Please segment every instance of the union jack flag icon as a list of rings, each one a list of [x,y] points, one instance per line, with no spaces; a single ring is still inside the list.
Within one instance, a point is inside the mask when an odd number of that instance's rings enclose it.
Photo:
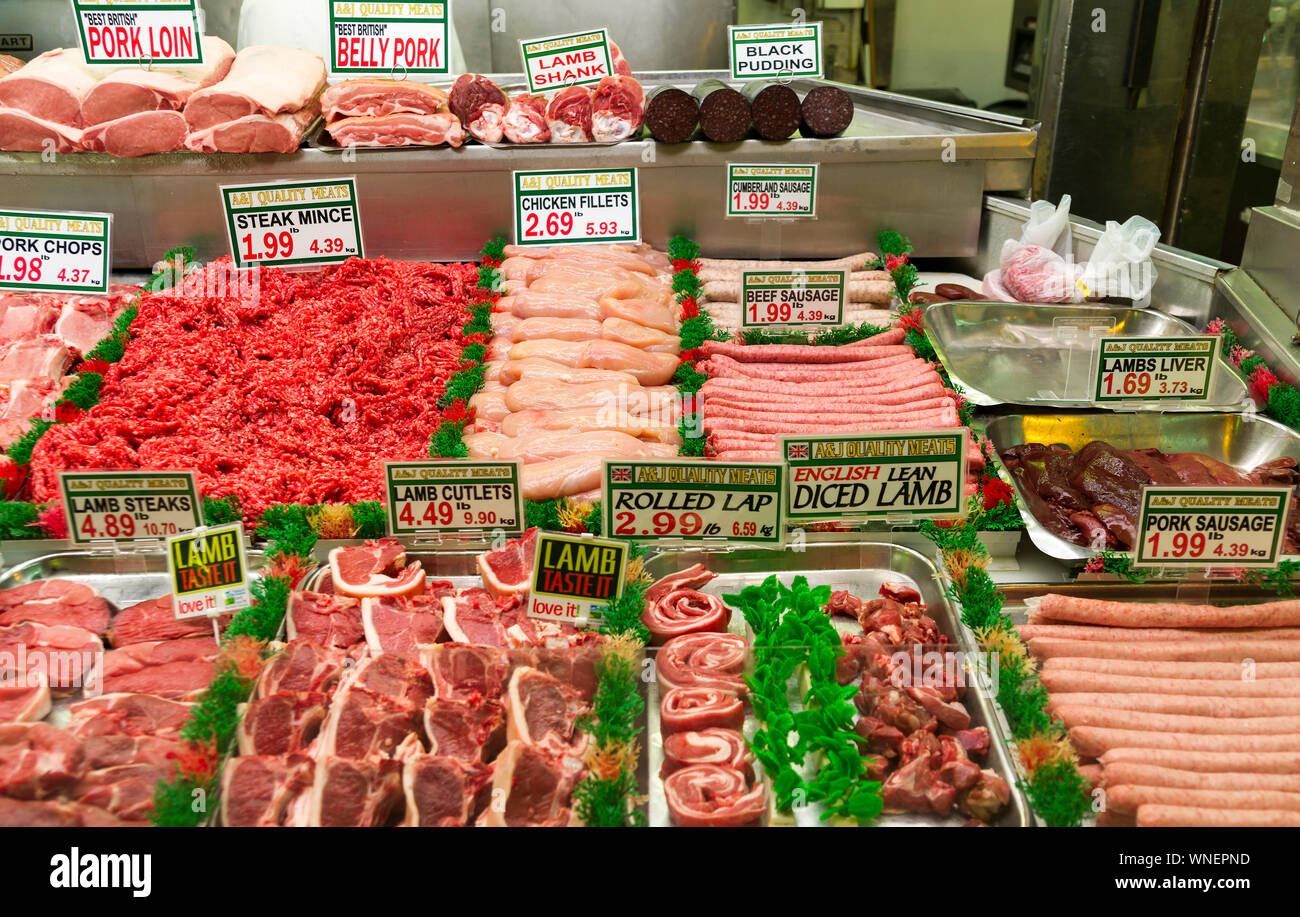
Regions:
[[[611,468],[611,481],[629,483],[632,481],[632,469],[627,466],[616,466]]]
[[[789,444],[787,448],[787,456],[788,460],[805,459],[809,458],[809,446],[805,443]]]

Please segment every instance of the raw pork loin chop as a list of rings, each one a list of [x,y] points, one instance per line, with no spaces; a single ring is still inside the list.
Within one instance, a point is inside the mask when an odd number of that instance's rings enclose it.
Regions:
[[[479,555],[475,563],[489,593],[498,597],[529,592],[537,539],[538,528],[534,527],[524,532],[521,538],[509,540],[500,548]]]
[[[359,598],[371,597],[416,595],[425,592],[425,580],[423,570],[418,561],[407,566],[404,546],[394,539],[367,540],[362,546],[335,548],[328,553],[333,587],[338,593]]]

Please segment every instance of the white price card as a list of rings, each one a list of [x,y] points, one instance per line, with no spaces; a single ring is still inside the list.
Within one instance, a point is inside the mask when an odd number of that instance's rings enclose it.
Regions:
[[[542,93],[570,86],[592,85],[615,72],[607,29],[598,29],[520,41],[521,54],[530,93]]]
[[[726,217],[769,218],[814,217],[816,213],[816,198],[818,167],[814,164],[788,165],[728,164]]]
[[[0,290],[87,293],[102,293],[108,290],[112,215],[107,213],[45,212],[0,210]]]
[[[1144,488],[1137,528],[1137,546],[1134,564],[1141,566],[1177,566],[1209,568],[1277,567],[1286,527],[1288,505],[1293,491],[1291,487],[1245,487],[1148,486]]]
[[[924,431],[884,431],[880,433],[783,437],[779,451],[788,467],[786,518],[792,523],[882,518],[919,519],[960,518],[966,512],[965,481],[968,458],[966,431],[948,429]]]
[[[200,529],[167,539],[168,572],[173,594],[173,607],[175,618],[186,618],[230,613],[249,606],[251,598],[247,582],[247,571],[242,522]]]
[[[801,24],[756,26],[729,26],[729,44],[731,77],[734,82],[758,79],[783,79],[803,77],[820,78],[824,75],[821,35],[821,22],[809,22]]]
[[[636,169],[609,170],[514,171],[515,240],[518,245],[549,245],[557,243],[640,242],[638,173]]]
[[[1099,338],[1094,401],[1099,404],[1172,401],[1204,401],[1209,399],[1222,337],[1214,334],[1184,337],[1140,338],[1117,336],[1104,336]]]
[[[777,464],[742,463],[732,464],[710,461],[647,461],[607,459],[604,464],[601,508],[603,533],[638,541],[723,542],[780,545],[785,535],[782,508],[783,465]]]
[[[364,257],[361,235],[355,177],[233,185],[220,186],[231,250],[237,268],[245,268],[255,265],[286,267],[338,263],[352,257]]]
[[[204,63],[196,0],[72,0],[83,55],[87,64],[177,65]]]
[[[523,530],[524,515],[519,462],[489,462],[446,460],[421,462],[388,462],[384,464],[390,534],[399,536],[433,532],[467,533],[500,531],[509,536],[519,535]]]
[[[330,70],[335,73],[388,75],[398,78],[426,75],[443,75],[448,73],[448,2],[412,2],[370,3],[329,1],[331,48]]]
[[[144,471],[77,472],[64,471],[58,474],[70,539],[76,544],[87,544],[97,541],[123,542],[160,540],[197,528],[203,524],[202,505],[197,491],[195,471],[148,470]]]
[[[629,548],[626,542],[540,531],[537,536],[527,615],[542,620],[580,625],[602,616],[602,609],[622,593]]]
[[[843,324],[846,276],[845,270],[828,271],[764,272],[743,272],[741,285],[742,327],[799,326],[836,326]]]

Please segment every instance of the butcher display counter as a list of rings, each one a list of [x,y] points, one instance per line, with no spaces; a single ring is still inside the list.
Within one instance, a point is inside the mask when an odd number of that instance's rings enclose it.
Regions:
[[[927,256],[974,256],[979,244],[981,198],[985,191],[1019,192],[1029,187],[1037,137],[1037,124],[1021,119],[844,84],[856,107],[853,123],[841,137],[718,144],[700,141],[666,145],[648,139],[577,147],[555,144],[506,149],[475,143],[458,148],[341,151],[308,141],[296,154],[205,154],[179,151],[126,160],[95,153],[63,154],[48,162],[40,153],[0,153],[6,205],[18,209],[101,211],[115,214],[112,257],[117,268],[146,267],[174,245],[191,244],[205,260],[227,253],[218,186],[264,179],[356,176],[366,251],[405,259],[474,260],[483,241],[511,227],[511,172],[518,169],[639,168],[643,238],[661,247],[674,233],[690,233],[711,256],[819,257],[841,248],[844,238],[871,239],[884,228],[902,232]],[[725,218],[726,163],[819,163],[816,220],[754,221]],[[647,91],[664,84],[690,88],[722,71],[639,73]],[[492,77],[503,87],[521,83],[520,73]],[[797,79],[790,84],[801,93],[817,83]]]

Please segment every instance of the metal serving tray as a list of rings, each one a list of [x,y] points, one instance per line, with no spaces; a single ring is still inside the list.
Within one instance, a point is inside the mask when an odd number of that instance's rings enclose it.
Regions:
[[[1196,335],[1196,331],[1184,321],[1156,311],[1104,305],[1039,306],[1007,303],[951,302],[932,305],[924,312],[923,322],[937,353],[953,379],[965,389],[966,398],[979,405],[1022,404],[1038,407],[1090,408],[1098,334],[1147,337]],[[1223,359],[1219,359],[1208,401],[1160,401],[1135,409],[1156,412],[1239,410],[1248,395],[1244,383]]]
[[[775,572],[785,581],[804,574],[812,586],[829,585],[834,589],[846,589],[865,599],[874,598],[885,581],[904,582],[918,589],[929,613],[944,633],[956,639],[956,648],[966,654],[975,654],[976,647],[943,592],[944,584],[934,561],[916,550],[885,541],[810,545],[802,552],[756,549],[734,550],[721,549],[662,553],[647,560],[646,569],[657,578],[700,562],[718,575],[701,590],[720,597],[760,583]],[[989,754],[983,764],[995,770],[1011,787],[1011,800],[994,824],[998,826],[1028,826],[1034,823],[1030,808],[1017,783],[1017,775],[994,702],[971,677],[963,702],[972,716],[972,726],[986,726],[992,738]],[[649,750],[649,814],[651,826],[670,826],[672,822],[658,774],[663,758],[659,719],[659,692],[655,679],[648,680],[646,744]],[[961,826],[968,819],[955,813],[941,819],[918,814],[885,815],[878,821],[881,826]],[[798,826],[821,826],[819,806],[811,805],[795,813]],[[730,631],[748,636],[745,622],[737,610],[730,624]],[[759,726],[748,709],[743,733],[749,738]],[[835,621],[844,631],[857,630],[851,622]],[[792,684],[792,703],[797,702],[800,689]]]
[[[171,592],[165,554],[161,552],[110,554],[83,550],[71,550],[45,555],[10,567],[0,575],[0,589],[8,589],[38,580],[58,578],[88,586],[96,590],[110,605],[110,619],[123,609]],[[66,697],[54,699],[51,712],[45,721],[61,728],[68,720],[67,706],[85,699],[82,691],[78,690]],[[250,571],[256,572],[265,562],[264,552],[246,549],[246,558]]]
[[[755,224],[745,219],[725,219],[726,162],[819,163],[817,219],[763,222],[761,232],[771,257],[822,258],[871,248],[880,229],[897,229],[930,258],[977,254],[983,192],[1029,188],[1038,127],[1030,121],[843,84],[858,112],[842,137],[666,145],[643,139],[573,150],[566,144],[539,144],[523,152],[470,144],[458,149],[373,149],[344,162],[341,153],[308,147],[291,154],[205,154],[181,151],[124,160],[96,153],[64,154],[47,163],[38,153],[0,152],[7,206],[19,209],[101,211],[115,213],[112,257],[115,268],[146,267],[175,245],[192,244],[206,261],[229,250],[218,186],[266,180],[357,177],[366,253],[406,259],[474,260],[484,240],[509,231],[512,224],[511,174],[514,169],[639,168],[641,237],[662,249],[673,234],[688,233],[713,257],[749,257],[755,252]],[[708,78],[727,79],[724,71],[640,72],[642,84],[692,86]],[[521,82],[522,73],[493,76],[500,83]],[[792,88],[805,91],[813,82],[795,80]]]
[[[1285,455],[1300,460],[1300,434],[1280,423],[1252,414],[1119,414],[1107,412],[1083,412],[1074,414],[1025,414],[1000,417],[988,422],[986,431],[998,454],[1013,446],[1032,442],[1066,444],[1076,451],[1089,442],[1100,440],[1120,449],[1153,448],[1169,453],[1198,452],[1244,470]],[[1016,489],[1017,505],[1031,540],[1044,554],[1064,561],[1081,561],[1090,558],[1094,552],[1051,534],[1036,519]],[[999,473],[1005,482],[1015,488],[1014,481],[999,461]]]

